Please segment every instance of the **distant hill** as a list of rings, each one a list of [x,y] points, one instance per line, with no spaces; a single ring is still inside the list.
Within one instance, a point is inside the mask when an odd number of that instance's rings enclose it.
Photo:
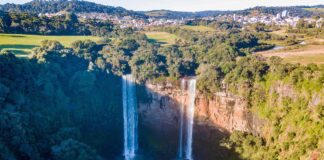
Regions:
[[[313,16],[314,12],[307,8],[324,8],[324,5],[318,5],[316,6],[301,6],[281,7],[262,7],[264,6],[249,8],[249,9],[234,11],[217,11],[217,10],[193,12],[182,12],[166,10],[156,10],[143,12],[139,12],[151,17],[166,18],[178,18],[176,19],[183,18],[193,18],[211,16],[215,16],[227,14],[239,14],[246,15],[258,13],[258,14],[262,13],[276,15],[277,13],[281,13],[282,11],[287,10],[290,14],[292,16],[308,17]]]
[[[62,11],[74,12],[75,13],[94,12],[112,14],[110,15],[127,16],[139,17],[146,18],[144,17],[167,18],[174,19],[189,18],[224,15],[225,14],[241,14],[245,15],[265,13],[274,15],[285,10],[289,11],[291,16],[309,17],[315,14],[315,12],[314,8],[324,8],[324,5],[310,6],[302,6],[280,7],[256,7],[243,10],[235,11],[221,11],[213,10],[209,11],[189,12],[183,12],[167,10],[140,11],[133,11],[120,7],[114,7],[95,3],[82,0],[34,0],[24,4],[8,4],[0,5],[0,10],[7,11],[21,12],[38,13],[54,13]]]
[[[146,16],[158,18],[169,18],[173,19],[174,18],[176,19],[185,18],[204,17],[209,16],[213,16],[228,13],[231,11],[209,11],[191,12],[182,12],[178,11],[164,10],[152,10],[154,11],[139,12],[145,14]]]
[[[285,10],[287,10],[290,14],[292,16],[308,17],[312,16],[312,12],[306,10],[303,8],[311,8],[314,6],[291,6],[287,7],[256,7],[248,9],[246,10],[251,13],[257,12],[258,13],[262,13],[276,15],[276,14],[281,12]]]
[[[75,13],[88,12],[94,12],[105,13],[114,15],[125,16],[143,17],[146,16],[142,14],[134,11],[127,10],[121,7],[115,7],[98,4],[91,2],[80,0],[33,0],[33,1],[23,4],[9,4],[9,3],[2,5],[0,5],[0,10],[7,11],[21,12],[38,13],[54,13],[62,11],[75,12]]]
[[[316,6],[308,7],[304,8],[304,9],[311,12],[315,15],[322,15],[323,17],[324,13],[324,5],[320,5]]]

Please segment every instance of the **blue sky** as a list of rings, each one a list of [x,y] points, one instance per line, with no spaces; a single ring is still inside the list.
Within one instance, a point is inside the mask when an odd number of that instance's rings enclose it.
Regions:
[[[137,10],[144,10],[165,9],[181,11],[191,11],[212,10],[232,10],[245,9],[250,7],[259,6],[281,6],[304,5],[311,5],[324,4],[324,0],[87,0],[94,2],[114,6],[120,6],[128,9]],[[25,3],[31,0],[0,0],[0,3]]]

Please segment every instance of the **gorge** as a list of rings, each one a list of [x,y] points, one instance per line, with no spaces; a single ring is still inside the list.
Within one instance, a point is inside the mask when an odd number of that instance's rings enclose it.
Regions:
[[[15,156],[30,157],[37,160],[37,155],[46,157],[48,153],[56,157],[71,157],[68,153],[73,153],[77,150],[97,160],[95,149],[99,155],[107,159],[115,159],[117,155],[129,158],[141,158],[163,160],[179,158],[179,152],[186,159],[188,137],[187,112],[188,107],[194,103],[193,125],[192,136],[192,156],[187,156],[193,159],[241,159],[240,150],[234,150],[230,147],[234,144],[241,148],[246,143],[251,154],[242,157],[259,156],[253,152],[269,153],[266,146],[275,151],[287,146],[276,145],[280,143],[286,144],[289,140],[294,139],[299,140],[290,147],[303,147],[307,149],[307,154],[317,157],[320,151],[319,138],[322,114],[321,105],[324,99],[321,88],[315,88],[320,81],[316,79],[292,83],[288,80],[273,79],[273,72],[262,82],[255,83],[253,89],[242,87],[232,91],[229,85],[223,85],[220,91],[207,95],[200,90],[202,79],[197,79],[195,99],[190,92],[190,79],[171,81],[147,81],[143,83],[134,83],[134,77],[129,75],[123,76],[118,76],[99,71],[92,71],[85,61],[70,54],[50,52],[39,56],[39,60],[43,60],[42,56],[62,66],[63,72],[54,72],[49,76],[49,65],[21,60],[10,54],[4,54],[0,56],[0,64],[11,66],[11,70],[1,67],[1,73],[5,73],[0,85],[0,103],[2,108],[0,120],[0,130],[5,138],[1,139],[1,143],[9,157],[14,149],[10,148],[25,145],[35,150],[18,150]],[[7,135],[14,135],[24,141],[13,143]],[[37,134],[39,141],[34,142],[33,138],[29,139],[28,133]],[[52,145],[45,146],[45,150],[41,144],[49,139]],[[314,86],[315,91],[302,88],[306,85]],[[15,74],[20,74],[25,81],[13,78]],[[34,121],[41,122],[36,129],[32,129]],[[304,152],[289,152],[296,156],[300,156]],[[59,63],[58,57],[70,62]],[[36,81],[28,81],[33,73]],[[33,92],[35,87],[41,92]],[[22,92],[26,87],[28,92]],[[23,132],[25,127],[29,132]],[[38,72],[31,72],[37,68]],[[22,118],[23,113],[28,116]],[[138,112],[138,122],[136,117]]]
[[[100,41],[80,40],[72,43],[70,47],[63,45],[58,41],[44,40],[32,52],[29,58],[19,58],[10,51],[0,50],[0,159],[9,160],[146,160],[188,160],[249,159],[253,160],[268,159],[308,159],[317,160],[324,159],[324,86],[324,65],[314,64],[303,65],[289,63],[278,57],[266,58],[252,52],[270,47],[264,40],[274,40],[282,42],[294,42],[294,38],[272,36],[266,31],[244,30],[245,26],[226,21],[207,24],[200,20],[189,26],[169,26],[151,29],[146,31],[162,32],[179,37],[173,44],[164,44],[151,39],[141,31],[128,28],[123,29],[118,27],[106,28],[105,24],[101,27],[95,27],[97,22],[70,21],[75,17],[71,14],[58,18],[53,25],[60,24],[60,20],[66,22],[66,26],[75,25],[77,34],[83,34],[82,23],[98,34],[104,34]],[[48,32],[46,28],[39,29],[37,24],[42,22],[32,18],[25,14],[17,16],[13,13],[12,20],[21,20],[22,28],[28,29],[24,22],[32,23],[36,33]],[[202,32],[189,29],[200,27],[214,27],[217,31]],[[9,35],[18,39],[22,38],[26,35]],[[306,30],[310,33],[314,30]]]
[[[177,153],[179,159],[209,159],[214,158],[221,159],[235,154],[220,146],[221,140],[226,137],[231,133],[235,131],[241,131],[259,134],[263,123],[258,117],[249,110],[247,102],[243,99],[225,92],[216,93],[212,99],[208,99],[203,95],[194,89],[195,79],[181,79],[178,86],[169,83],[165,84],[157,84],[145,83],[146,98],[140,98],[139,109],[141,128],[145,130],[149,130],[154,136],[159,137],[155,139],[154,143],[159,143],[161,146],[157,148],[152,144],[146,144],[149,142],[142,142],[146,145],[155,150],[154,154],[165,159],[173,159]],[[194,94],[197,92],[196,97]]]

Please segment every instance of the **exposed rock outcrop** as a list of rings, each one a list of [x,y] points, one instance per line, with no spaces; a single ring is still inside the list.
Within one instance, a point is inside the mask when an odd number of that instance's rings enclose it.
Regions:
[[[195,124],[201,126],[216,128],[221,132],[226,133],[230,133],[236,130],[240,131],[251,132],[257,134],[261,131],[262,121],[248,109],[248,105],[247,101],[240,97],[224,92],[218,92],[210,99],[205,98],[202,94],[197,95],[195,103]],[[145,124],[155,126],[159,124],[157,128],[168,129],[177,129],[179,125],[180,109],[182,98],[187,98],[188,95],[182,95],[181,90],[171,85],[164,85],[166,86],[158,85],[146,84],[147,92],[150,98],[149,102],[140,103],[139,110],[141,117]]]

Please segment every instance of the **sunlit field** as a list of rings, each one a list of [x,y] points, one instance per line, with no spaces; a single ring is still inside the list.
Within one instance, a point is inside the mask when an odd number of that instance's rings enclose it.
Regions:
[[[290,63],[299,63],[304,65],[312,63],[319,64],[324,64],[324,46],[322,45],[307,45],[309,46],[305,46],[298,48],[293,49],[288,49],[290,48],[274,51],[267,51],[257,53],[267,57],[277,56],[283,58],[284,61]]]
[[[175,44],[175,42],[177,38],[177,36],[176,35],[165,32],[145,32],[145,34],[151,42],[155,42],[159,43],[163,45],[168,45]]]
[[[89,39],[95,41],[99,40],[100,38],[99,37],[87,36],[48,36],[36,35],[16,34],[0,34],[0,49],[3,50],[7,50],[11,51],[19,57],[24,57],[28,56],[33,48],[38,47],[44,39],[45,40],[56,40],[63,44],[65,47],[69,47],[72,43],[73,42],[79,40],[84,40]]]

